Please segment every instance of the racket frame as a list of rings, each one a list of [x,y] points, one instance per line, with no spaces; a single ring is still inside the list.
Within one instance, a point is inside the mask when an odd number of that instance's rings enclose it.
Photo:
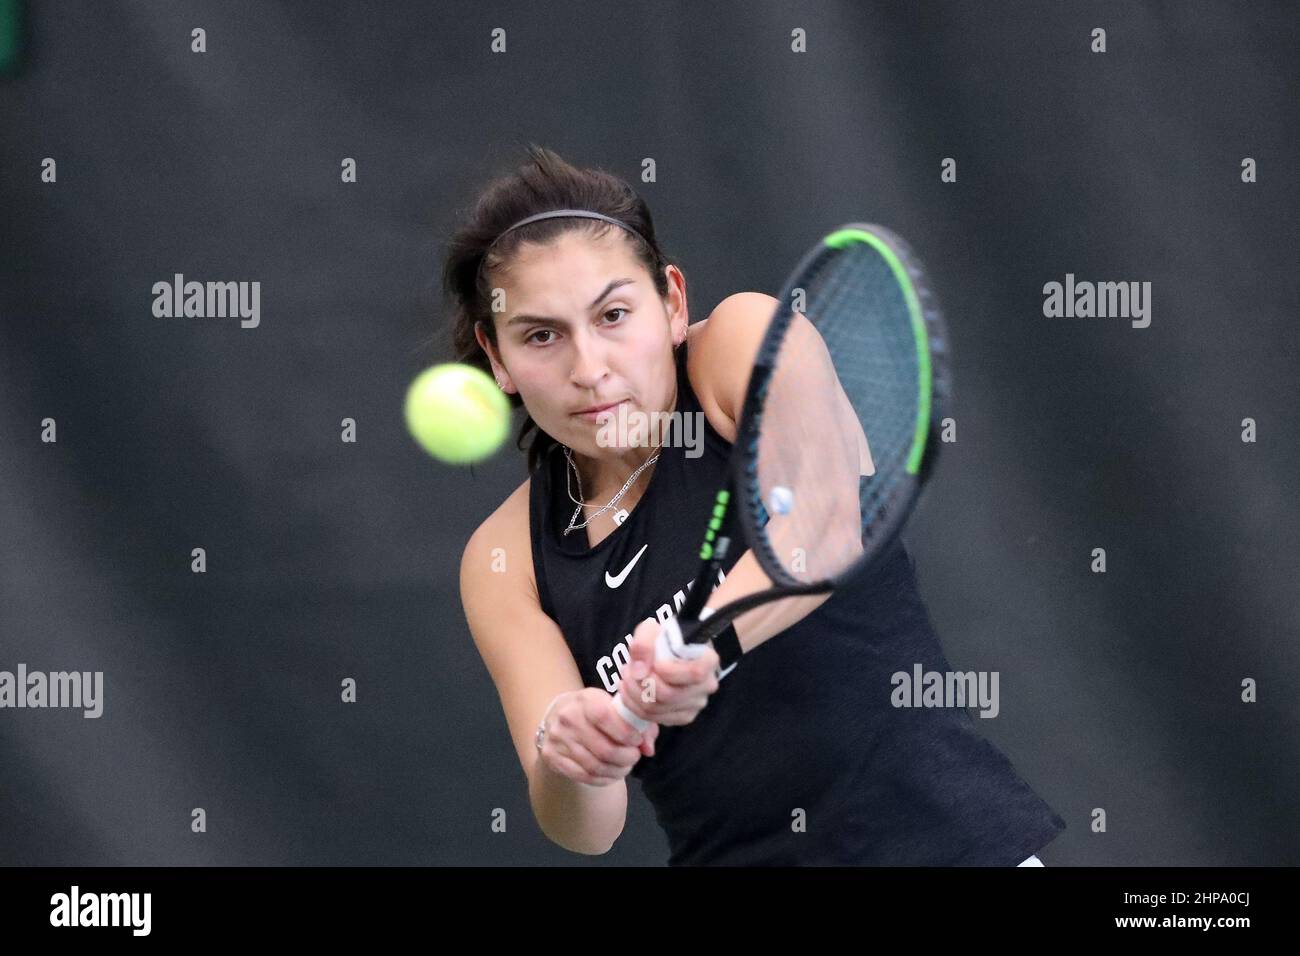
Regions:
[[[937,430],[950,399],[951,385],[946,330],[923,268],[903,239],[878,225],[850,223],[830,233],[807,252],[785,283],[751,371],[732,449],[727,486],[718,491],[700,553],[701,565],[680,612],[671,619],[670,647],[708,642],[722,632],[737,616],[776,599],[826,593],[864,569],[886,551],[907,520],[933,467],[938,451]],[[901,500],[864,554],[834,577],[811,582],[797,580],[784,570],[760,524],[754,504],[761,503],[757,485],[757,450],[764,400],[785,334],[796,313],[792,306],[793,290],[806,286],[820,265],[855,241],[869,243],[889,266],[904,295],[918,353],[918,412],[912,446],[905,468],[911,480]],[[745,538],[774,586],[723,605],[701,620],[700,614],[714,589],[717,573],[731,544],[731,536],[720,533],[728,517],[738,506]],[[739,492],[750,496],[748,506],[737,500]]]

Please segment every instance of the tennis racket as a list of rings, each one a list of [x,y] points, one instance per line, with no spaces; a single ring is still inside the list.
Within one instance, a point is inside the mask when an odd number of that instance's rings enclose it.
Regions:
[[[680,612],[662,626],[656,648],[657,658],[695,659],[740,613],[785,597],[826,593],[857,574],[887,549],[904,524],[935,465],[940,427],[951,391],[949,346],[940,312],[920,263],[903,240],[878,225],[849,224],[827,235],[808,252],[786,282],[751,372],[732,450],[727,486],[717,492],[699,551],[701,565]],[[704,607],[732,541],[724,524],[738,513],[746,541],[774,586],[713,610]],[[614,700],[623,719],[641,731],[650,725],[626,707],[621,683]]]

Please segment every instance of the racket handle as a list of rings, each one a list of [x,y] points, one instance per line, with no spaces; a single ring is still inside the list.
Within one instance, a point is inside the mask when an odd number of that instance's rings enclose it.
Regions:
[[[619,689],[615,694],[614,699],[615,706],[621,718],[639,732],[644,732],[652,723],[641,718],[628,709],[623,699],[622,692],[622,684]]]
[[[688,643],[684,640],[678,617],[672,617],[661,627],[656,644],[656,660],[693,660],[706,653],[710,645],[705,643]],[[614,696],[615,706],[623,720],[640,732],[646,730],[652,722],[643,719],[631,711],[624,702],[623,693],[624,682],[620,681],[619,687]],[[714,609],[705,607],[700,610],[699,620],[704,620],[714,613]]]
[[[662,626],[656,650],[656,658],[660,660],[667,659],[693,660],[704,654],[709,647],[709,643],[687,643],[684,639],[679,617],[672,617]],[[698,618],[702,622],[714,613],[714,608],[701,607]]]

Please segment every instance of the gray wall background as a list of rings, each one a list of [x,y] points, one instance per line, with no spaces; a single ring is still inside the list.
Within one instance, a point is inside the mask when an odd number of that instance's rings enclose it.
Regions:
[[[399,410],[406,383],[446,353],[436,280],[443,240],[479,185],[517,164],[529,140],[628,177],[649,200],[668,250],[684,264],[694,320],[734,290],[776,291],[795,258],[825,230],[847,220],[879,221],[907,236],[934,273],[955,341],[958,437],[905,537],[952,665],[1001,672],[1001,716],[979,724],[1070,826],[1042,855],[1049,865],[1300,863],[1298,706],[1297,307],[1297,7],[1292,3],[826,3],[698,3],[30,3],[26,65],[0,88],[0,669],[105,671],[105,713],[0,709],[0,864],[662,864],[667,847],[637,786],[625,835],[606,858],[579,858],[549,844],[536,827],[499,704],[460,613],[456,567],[467,536],[524,477],[523,455],[509,450],[473,472],[437,466],[406,437]],[[179,272],[195,280],[260,280],[262,322],[153,318],[151,286]],[[1042,285],[1065,277],[1152,282],[1152,324],[1042,316]],[[360,684],[355,706],[338,702],[343,677]],[[190,573],[191,548],[208,550],[207,574]],[[958,159],[958,182],[940,182],[941,158]],[[357,159],[359,182],[340,183],[342,158]],[[1107,574],[1088,570],[1093,547],[1107,549]],[[1259,703],[1240,702],[1242,679],[1258,680]],[[208,833],[190,833],[192,808],[208,811]],[[639,183],[642,158],[657,160],[658,182]],[[1092,28],[1107,29],[1107,53],[1089,52]],[[40,442],[42,418],[57,420],[58,444]],[[490,53],[492,28],[507,29],[507,53]],[[44,157],[57,159],[57,184],[39,181]],[[338,440],[346,417],[359,422],[356,445]],[[1242,158],[1258,161],[1258,183],[1241,182]],[[192,28],[207,30],[207,53],[190,52]],[[792,29],[807,30],[807,54],[790,52]],[[508,811],[507,834],[489,830],[496,807]],[[1244,417],[1258,421],[1258,442],[1241,442]],[[1096,807],[1108,812],[1107,833],[1089,832]]]

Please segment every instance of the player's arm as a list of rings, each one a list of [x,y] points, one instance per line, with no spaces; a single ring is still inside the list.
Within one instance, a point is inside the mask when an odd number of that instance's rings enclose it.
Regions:
[[[712,401],[733,425],[739,421],[750,373],[778,303],[776,297],[754,292],[741,292],[728,297],[715,308],[689,353],[691,376],[703,401]],[[841,412],[824,420],[828,438],[825,453],[805,463],[828,479],[832,469],[852,478],[853,495],[843,495],[844,511],[834,515],[818,541],[787,543],[791,546],[855,546],[860,522],[856,492],[856,474],[870,474],[874,471],[865,437],[836,379],[834,385]],[[743,652],[748,651],[805,618],[829,599],[829,593],[771,601],[738,616],[733,623]],[[766,590],[774,585],[751,550],[746,550],[705,604],[715,609],[749,594]],[[807,373],[809,394],[825,394],[834,369],[827,354],[824,366],[810,363]],[[798,334],[817,335],[804,316],[796,315],[788,340]],[[833,422],[845,422],[852,426],[852,437],[834,438]],[[769,530],[775,546],[780,547],[781,535],[775,526]],[[733,545],[743,545],[743,538],[733,538]]]
[[[462,556],[460,571],[461,598],[470,632],[496,686],[517,754],[528,781],[531,808],[545,836],[574,853],[599,854],[608,851],[622,831],[626,820],[627,792],[624,779],[596,787],[556,772],[541,757],[535,745],[535,730],[551,702],[562,692],[606,694],[600,689],[584,689],[574,660],[557,625],[541,609],[531,579],[519,564],[529,553],[527,540],[507,542],[500,532],[501,523],[490,517],[471,537]],[[494,548],[506,548],[506,570],[494,570]]]

